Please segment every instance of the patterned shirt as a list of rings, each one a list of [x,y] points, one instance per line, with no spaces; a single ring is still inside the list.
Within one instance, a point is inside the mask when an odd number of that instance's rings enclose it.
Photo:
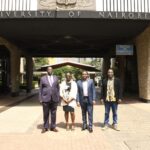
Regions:
[[[114,78],[110,79],[108,79],[107,86],[107,94],[106,101],[113,102],[117,101],[116,100],[114,88]]]

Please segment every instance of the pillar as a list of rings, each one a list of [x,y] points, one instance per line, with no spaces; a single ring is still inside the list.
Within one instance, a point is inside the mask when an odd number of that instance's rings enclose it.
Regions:
[[[20,61],[20,81],[22,85],[24,82],[24,58],[21,58]]]
[[[27,93],[30,93],[32,89],[33,73],[33,61],[31,56],[26,56],[26,74],[27,88]]]
[[[18,96],[19,94],[20,78],[20,59],[22,52],[18,47],[6,39],[2,37],[0,37],[0,44],[3,45],[9,50],[10,54],[10,75],[11,73],[10,77],[11,91],[12,96]]]
[[[110,57],[104,57],[103,59],[102,72],[103,77],[107,77],[107,72],[110,67]]]
[[[150,27],[147,28],[147,29],[136,38],[136,45],[137,55],[138,71],[139,88],[139,97],[146,102],[150,102]]]
[[[19,94],[20,79],[20,52],[18,51],[14,51],[16,50],[10,52],[10,59],[11,65],[10,63],[11,70],[10,68],[11,72],[11,92],[12,96],[18,96]]]
[[[116,59],[115,58],[111,58],[111,63],[110,67],[114,69],[115,67]]]
[[[122,88],[123,94],[124,92],[125,86],[125,82],[126,68],[126,57],[124,56],[119,56],[117,57],[118,65],[118,73],[116,73],[118,77],[119,77],[121,81]]]

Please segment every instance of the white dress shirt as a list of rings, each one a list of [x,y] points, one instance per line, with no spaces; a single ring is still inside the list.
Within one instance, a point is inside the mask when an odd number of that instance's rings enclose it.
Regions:
[[[48,80],[50,85],[52,86],[53,84],[54,78],[53,80],[53,75],[48,75]]]
[[[82,82],[83,86],[83,94],[84,96],[88,96],[88,81],[86,80]]]

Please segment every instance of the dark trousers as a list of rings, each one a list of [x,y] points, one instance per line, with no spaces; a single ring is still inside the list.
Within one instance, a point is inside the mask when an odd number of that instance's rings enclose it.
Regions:
[[[105,102],[105,115],[104,124],[108,125],[109,123],[109,119],[110,109],[112,109],[113,117],[113,124],[117,124],[118,115],[117,114],[118,104],[114,102]]]
[[[43,116],[44,124],[44,128],[47,128],[48,130],[49,126],[49,114],[51,117],[51,123],[50,128],[55,128],[56,126],[56,115],[57,107],[58,103],[52,102],[45,102],[41,103],[43,104]]]
[[[88,99],[84,99],[84,103],[83,101],[81,105],[82,112],[82,116],[83,126],[87,126],[87,112],[88,114],[89,128],[92,128],[93,124],[93,104],[90,104],[88,101]]]

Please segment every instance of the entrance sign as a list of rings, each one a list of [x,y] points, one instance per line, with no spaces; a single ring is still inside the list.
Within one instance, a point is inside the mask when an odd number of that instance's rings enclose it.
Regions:
[[[133,55],[133,47],[134,49],[133,45],[116,45],[116,55]]]

